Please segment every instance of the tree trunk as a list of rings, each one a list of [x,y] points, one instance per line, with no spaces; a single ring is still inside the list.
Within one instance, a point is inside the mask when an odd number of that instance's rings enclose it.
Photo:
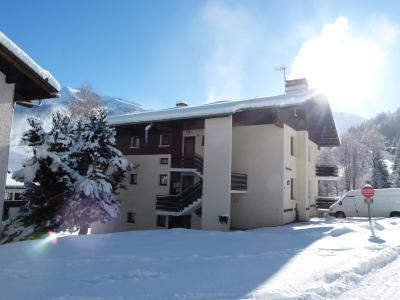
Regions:
[[[88,233],[89,225],[87,224],[82,225],[80,226],[79,235],[87,235]]]

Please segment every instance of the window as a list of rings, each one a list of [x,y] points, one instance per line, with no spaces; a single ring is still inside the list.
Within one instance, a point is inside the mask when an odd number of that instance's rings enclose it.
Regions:
[[[160,164],[164,165],[168,165],[168,158],[160,158]]]
[[[157,214],[157,218],[156,222],[158,227],[166,227],[166,216],[158,215]]]
[[[204,146],[204,143],[205,139],[203,134],[202,139],[202,146]]]
[[[295,137],[291,136],[290,145],[291,156],[295,156],[294,142],[294,138]]]
[[[132,136],[134,137],[131,137],[131,141],[130,148],[139,148],[140,146],[140,137],[136,136]]]
[[[19,193],[15,193],[14,198],[14,200],[21,200],[21,194]]]
[[[12,200],[12,195],[14,194],[10,193],[7,193],[6,191],[5,196],[5,200]]]
[[[127,222],[130,223],[135,224],[135,212],[128,212],[127,215]]]
[[[291,184],[290,183],[291,191],[291,200],[295,200],[295,195],[294,178],[291,178],[290,182]]]
[[[165,174],[161,174],[159,178],[159,185],[162,186],[167,186],[168,184],[168,175]]]
[[[160,137],[160,145],[158,146],[169,146],[170,144],[170,135],[166,134],[161,134]]]
[[[130,177],[130,184],[135,185],[137,184],[137,174],[131,174]]]

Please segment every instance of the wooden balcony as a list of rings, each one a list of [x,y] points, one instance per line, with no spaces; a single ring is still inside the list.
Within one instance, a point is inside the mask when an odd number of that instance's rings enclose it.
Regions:
[[[338,168],[337,166],[329,165],[317,165],[316,168],[316,176],[321,177],[338,177]]]
[[[336,202],[339,198],[337,197],[323,197],[319,196],[316,201],[316,205],[317,209],[329,209],[330,206]]]

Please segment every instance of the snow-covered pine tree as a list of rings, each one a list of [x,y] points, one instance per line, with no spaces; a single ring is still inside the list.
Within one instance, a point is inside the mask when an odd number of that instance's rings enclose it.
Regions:
[[[392,186],[396,188],[400,188],[400,140],[399,140],[396,147],[394,159],[392,176],[391,175],[392,182]]]
[[[14,178],[27,184],[27,188],[23,195],[23,199],[28,201],[26,205],[20,209],[20,214],[6,226],[4,233],[6,237],[6,241],[36,238],[41,236],[49,231],[58,231],[61,225],[59,215],[57,211],[58,206],[63,200],[64,193],[67,191],[71,182],[67,165],[69,149],[72,144],[69,134],[70,128],[70,122],[69,118],[58,113],[53,116],[52,123],[52,129],[48,132],[45,131],[40,120],[33,118],[28,120],[31,129],[26,132],[22,139],[22,143],[32,148],[33,157],[26,162],[22,168],[14,173]]]
[[[26,162],[21,170],[14,173],[14,178],[27,184],[28,188],[23,196],[28,202],[17,217],[9,221],[4,232],[5,242],[36,238],[41,236],[49,231],[75,231],[81,229],[85,232],[89,224],[97,221],[106,222],[117,217],[119,213],[119,203],[115,198],[116,192],[125,176],[125,172],[131,167],[120,151],[115,148],[115,130],[109,126],[106,120],[107,114],[104,109],[95,109],[89,113],[89,117],[74,123],[70,118],[59,113],[53,116],[53,121],[51,130],[47,132],[43,129],[41,122],[36,119],[29,119],[31,129],[23,136],[23,142],[32,148],[33,157]]]
[[[77,124],[75,132],[75,137],[76,141],[73,154],[71,156],[73,164],[73,168],[80,174],[79,179],[74,185],[74,189],[69,195],[70,199],[66,202],[68,205],[65,221],[79,227],[82,234],[86,233],[90,224],[96,221],[105,222],[109,221],[118,217],[119,213],[119,203],[114,195],[125,177],[125,173],[130,167],[128,162],[119,150],[115,148],[116,143],[115,136],[115,129],[110,127],[107,122],[107,113],[105,109],[101,108],[91,110],[87,119]]]
[[[372,175],[371,181],[374,188],[390,188],[391,186],[390,180],[389,177],[389,173],[387,169],[387,167],[384,161],[380,156],[376,156],[375,158],[374,156]]]

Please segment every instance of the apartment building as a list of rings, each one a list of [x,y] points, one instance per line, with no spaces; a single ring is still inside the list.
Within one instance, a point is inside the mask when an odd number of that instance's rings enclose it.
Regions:
[[[22,195],[25,191],[25,187],[24,183],[18,182],[12,179],[12,173],[7,173],[5,190],[4,199],[4,203],[3,220],[16,216],[18,213],[20,208],[27,203],[22,199]]]
[[[295,89],[279,96],[237,101],[223,101],[197,106],[189,106],[184,101],[178,102],[175,108],[110,117],[109,121],[117,130],[117,146],[128,160],[139,166],[129,174],[125,190],[121,190],[118,196],[121,201],[121,214],[119,219],[105,224],[92,224],[92,233],[180,227],[209,230],[251,229],[260,227],[281,225],[298,220],[305,220],[317,215],[316,204],[318,193],[318,179],[316,169],[316,161],[320,147],[338,146],[340,142],[328,100],[320,91],[304,88],[300,90]]]

